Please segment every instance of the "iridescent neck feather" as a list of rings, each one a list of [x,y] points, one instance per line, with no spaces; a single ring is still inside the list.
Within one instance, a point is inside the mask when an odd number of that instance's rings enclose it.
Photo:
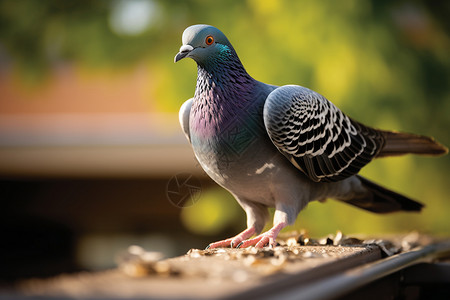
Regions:
[[[199,134],[211,136],[221,131],[221,129],[234,119],[239,112],[238,111],[249,104],[256,82],[245,70],[234,49],[225,45],[220,45],[221,49],[214,56],[210,57],[204,62],[197,62],[198,70],[197,84],[191,114],[192,121],[191,125]]]

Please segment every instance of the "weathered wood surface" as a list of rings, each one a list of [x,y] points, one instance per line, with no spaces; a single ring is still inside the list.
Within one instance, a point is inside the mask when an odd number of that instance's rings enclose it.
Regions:
[[[396,235],[386,239],[361,239],[345,236],[340,232],[319,240],[310,239],[303,234],[293,232],[280,237],[280,245],[274,248],[218,249],[201,250],[193,249],[183,256],[167,259],[161,259],[161,253],[146,251],[138,246],[132,246],[119,257],[117,269],[100,272],[89,272],[61,275],[52,278],[23,280],[5,288],[0,288],[0,299],[22,300],[36,299],[241,299],[260,298],[275,299],[292,291],[296,300],[299,291],[309,291],[313,286],[316,296],[318,290],[326,293],[327,297],[337,295],[336,290],[330,290],[326,282],[337,278],[356,282],[362,274],[372,271],[372,265],[388,263],[391,258],[401,261],[406,257],[417,255],[422,258],[421,252],[416,250],[421,248],[433,257],[444,248],[446,254],[450,253],[450,245],[448,240],[443,244],[431,237],[414,232],[401,236]]]
[[[94,299],[207,299],[233,298],[237,296],[262,296],[271,289],[282,289],[294,285],[305,285],[316,280],[382,258],[382,252],[377,245],[334,246],[302,246],[295,244],[260,250],[254,248],[242,249],[192,250],[184,256],[150,263],[141,261],[131,260],[121,264],[121,268],[97,273],[83,273],[60,276],[48,279],[34,279],[20,282],[13,289],[0,291],[0,297],[6,299],[27,299],[36,297],[45,298],[71,299],[73,298]]]

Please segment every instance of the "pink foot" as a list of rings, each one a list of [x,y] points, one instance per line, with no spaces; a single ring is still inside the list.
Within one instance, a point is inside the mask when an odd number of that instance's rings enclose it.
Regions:
[[[257,248],[261,248],[268,244],[272,247],[276,245],[276,244],[275,240],[279,233],[281,229],[285,227],[287,225],[284,223],[279,223],[266,232],[261,234],[254,238],[246,240],[240,243],[237,247],[238,248],[245,248],[249,246],[254,246]]]
[[[239,234],[232,238],[212,243],[207,246],[206,249],[212,249],[220,247],[226,247],[231,246],[231,248],[235,247],[245,240],[252,236],[255,232],[255,228],[254,227],[250,227],[245,230]]]

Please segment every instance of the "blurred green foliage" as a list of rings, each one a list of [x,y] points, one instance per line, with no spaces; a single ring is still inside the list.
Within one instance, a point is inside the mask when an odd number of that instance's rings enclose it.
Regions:
[[[381,128],[401,130],[434,136],[444,144],[450,145],[450,101],[449,84],[450,76],[449,1],[389,1],[367,0],[332,1],[254,1],[152,1],[153,19],[145,29],[133,35],[115,32],[111,25],[111,15],[121,1],[0,0],[0,53],[5,67],[4,56],[21,79],[39,81],[58,63],[72,63],[87,69],[112,69],[129,68],[144,61],[154,78],[151,102],[159,111],[176,112],[183,101],[191,97],[195,87],[196,70],[194,62],[188,60],[173,65],[173,58],[181,44],[181,34],[187,26],[198,23],[212,24],[219,28],[229,37],[249,73],[258,80],[278,85],[299,84],[320,92],[352,117],[366,124]],[[449,191],[450,156],[433,159],[418,157],[390,158],[376,161],[362,171],[363,175],[427,204],[423,214],[397,214],[386,216],[372,215],[333,201],[326,204],[313,203],[301,214],[295,226],[304,227],[316,234],[324,234],[339,229],[349,232],[385,232],[416,229],[437,233],[448,233],[450,222],[446,214],[450,209]],[[204,234],[215,232],[221,225],[217,212],[229,213],[222,203],[234,202],[230,196],[217,195],[218,203],[209,193],[202,209],[191,208],[182,216],[193,230]],[[222,217],[232,223],[233,218]]]

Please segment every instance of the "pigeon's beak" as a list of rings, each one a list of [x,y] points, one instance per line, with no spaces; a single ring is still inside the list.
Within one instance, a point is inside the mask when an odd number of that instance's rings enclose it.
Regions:
[[[180,47],[179,53],[177,53],[174,59],[174,62],[177,62],[182,59],[186,57],[194,48],[190,45],[184,45]]]

